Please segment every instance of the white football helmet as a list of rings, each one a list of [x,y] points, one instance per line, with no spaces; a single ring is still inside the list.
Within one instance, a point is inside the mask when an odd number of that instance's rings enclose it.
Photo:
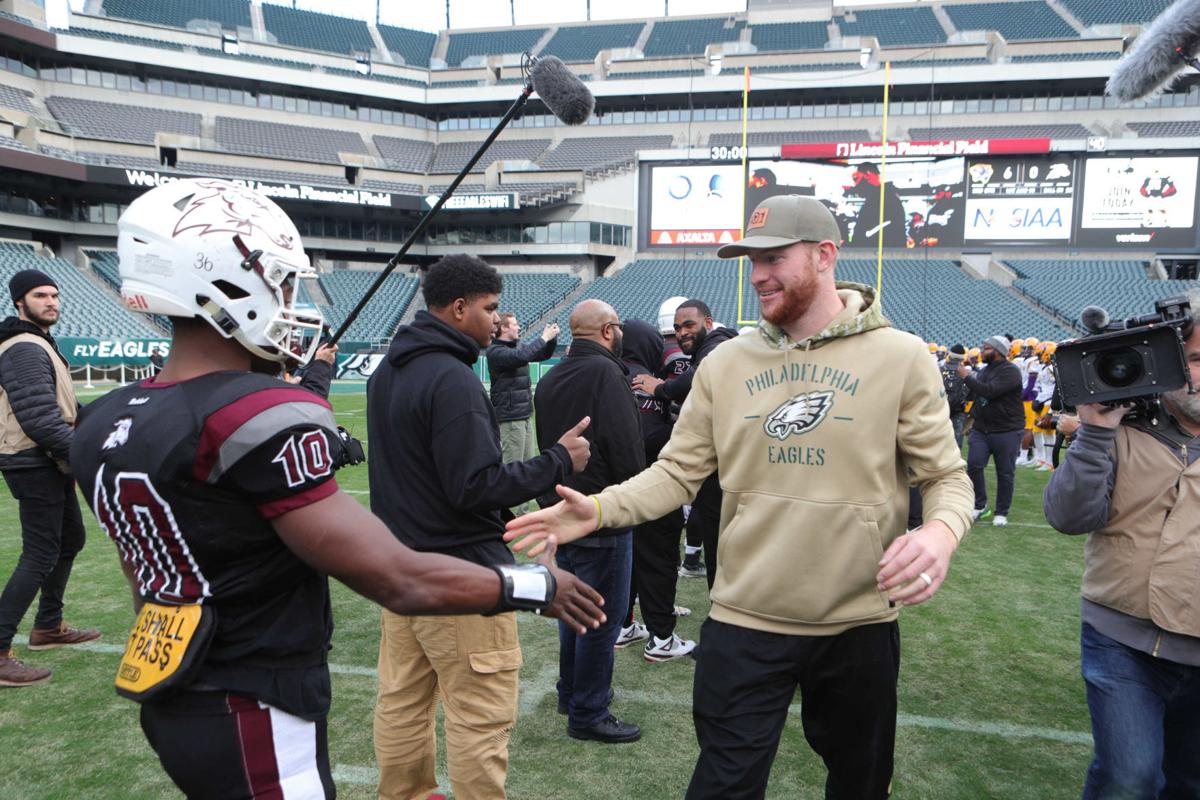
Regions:
[[[663,301],[660,305],[658,313],[658,323],[660,332],[664,335],[674,335],[674,316],[676,311],[680,305],[690,299],[683,296],[674,296]]]
[[[299,313],[295,307],[299,281],[316,277],[294,224],[274,201],[253,191],[219,179],[182,179],[161,185],[139,196],[118,221],[118,249],[122,299],[127,308],[143,313],[203,319],[225,338],[233,338],[257,357],[281,363],[307,363],[319,343],[322,318],[315,309]]]

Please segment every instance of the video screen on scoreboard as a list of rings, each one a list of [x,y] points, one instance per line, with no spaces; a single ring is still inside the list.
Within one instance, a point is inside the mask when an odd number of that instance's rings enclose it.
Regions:
[[[881,234],[885,248],[942,247],[962,245],[964,195],[964,158],[939,159],[889,159],[883,167],[875,160],[803,161],[751,161],[746,200],[748,214],[765,198],[780,194],[799,194],[818,198],[831,210],[842,232],[843,246],[876,248]]]
[[[1068,243],[1071,235],[1076,182],[1077,162],[1073,157],[1064,155],[974,158],[968,162],[964,236],[965,244]]]
[[[741,218],[744,199],[741,165],[700,165],[658,166],[651,168],[649,238],[649,247],[715,246],[735,241],[741,237]]]
[[[1082,199],[1076,233],[1076,243],[1083,246],[1185,247],[1194,245],[1196,240],[1195,223],[1197,172],[1197,158],[1193,156],[1156,156],[1125,158],[1089,158],[1086,163]]]

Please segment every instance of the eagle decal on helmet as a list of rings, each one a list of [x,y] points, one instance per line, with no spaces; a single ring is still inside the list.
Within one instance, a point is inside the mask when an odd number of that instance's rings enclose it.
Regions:
[[[764,430],[767,435],[782,441],[791,436],[805,433],[818,425],[827,415],[833,404],[834,391],[829,390],[816,390],[791,397],[774,410],[767,418],[764,424]]]
[[[276,246],[286,250],[295,250],[296,243],[292,235],[279,231],[280,225],[271,223],[279,212],[276,207],[265,205],[259,196],[222,181],[208,181],[198,180],[196,184],[205,189],[208,193],[198,193],[186,199],[186,205],[171,234],[175,238],[185,231],[199,229],[195,235],[202,236],[214,233],[231,233],[250,238],[256,235],[266,236]]]

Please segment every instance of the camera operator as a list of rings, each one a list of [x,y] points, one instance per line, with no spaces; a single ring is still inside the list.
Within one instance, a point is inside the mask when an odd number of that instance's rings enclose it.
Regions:
[[[1092,722],[1095,755],[1086,777],[1083,798],[1136,797],[1200,797],[1200,760],[1196,750],[1200,732],[1200,508],[1200,394],[1189,394],[1187,387],[1161,395],[1164,414],[1153,423],[1143,417],[1124,419],[1129,408],[1087,404],[1078,405],[1080,428],[1044,493],[1046,519],[1059,531],[1072,534],[1088,533],[1082,591],[1081,665]],[[1187,337],[1184,348],[1193,383],[1200,383],[1200,331],[1199,327]]]

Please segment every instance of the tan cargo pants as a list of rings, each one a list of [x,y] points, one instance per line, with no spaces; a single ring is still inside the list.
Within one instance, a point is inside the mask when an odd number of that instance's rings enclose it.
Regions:
[[[443,705],[449,779],[456,800],[502,800],[505,796],[509,737],[516,720],[521,656],[515,613],[492,616],[401,616],[383,610],[378,676],[378,691],[374,722],[374,743],[380,775],[379,796],[382,800],[423,800],[438,787],[436,775],[436,708],[439,697]]]

